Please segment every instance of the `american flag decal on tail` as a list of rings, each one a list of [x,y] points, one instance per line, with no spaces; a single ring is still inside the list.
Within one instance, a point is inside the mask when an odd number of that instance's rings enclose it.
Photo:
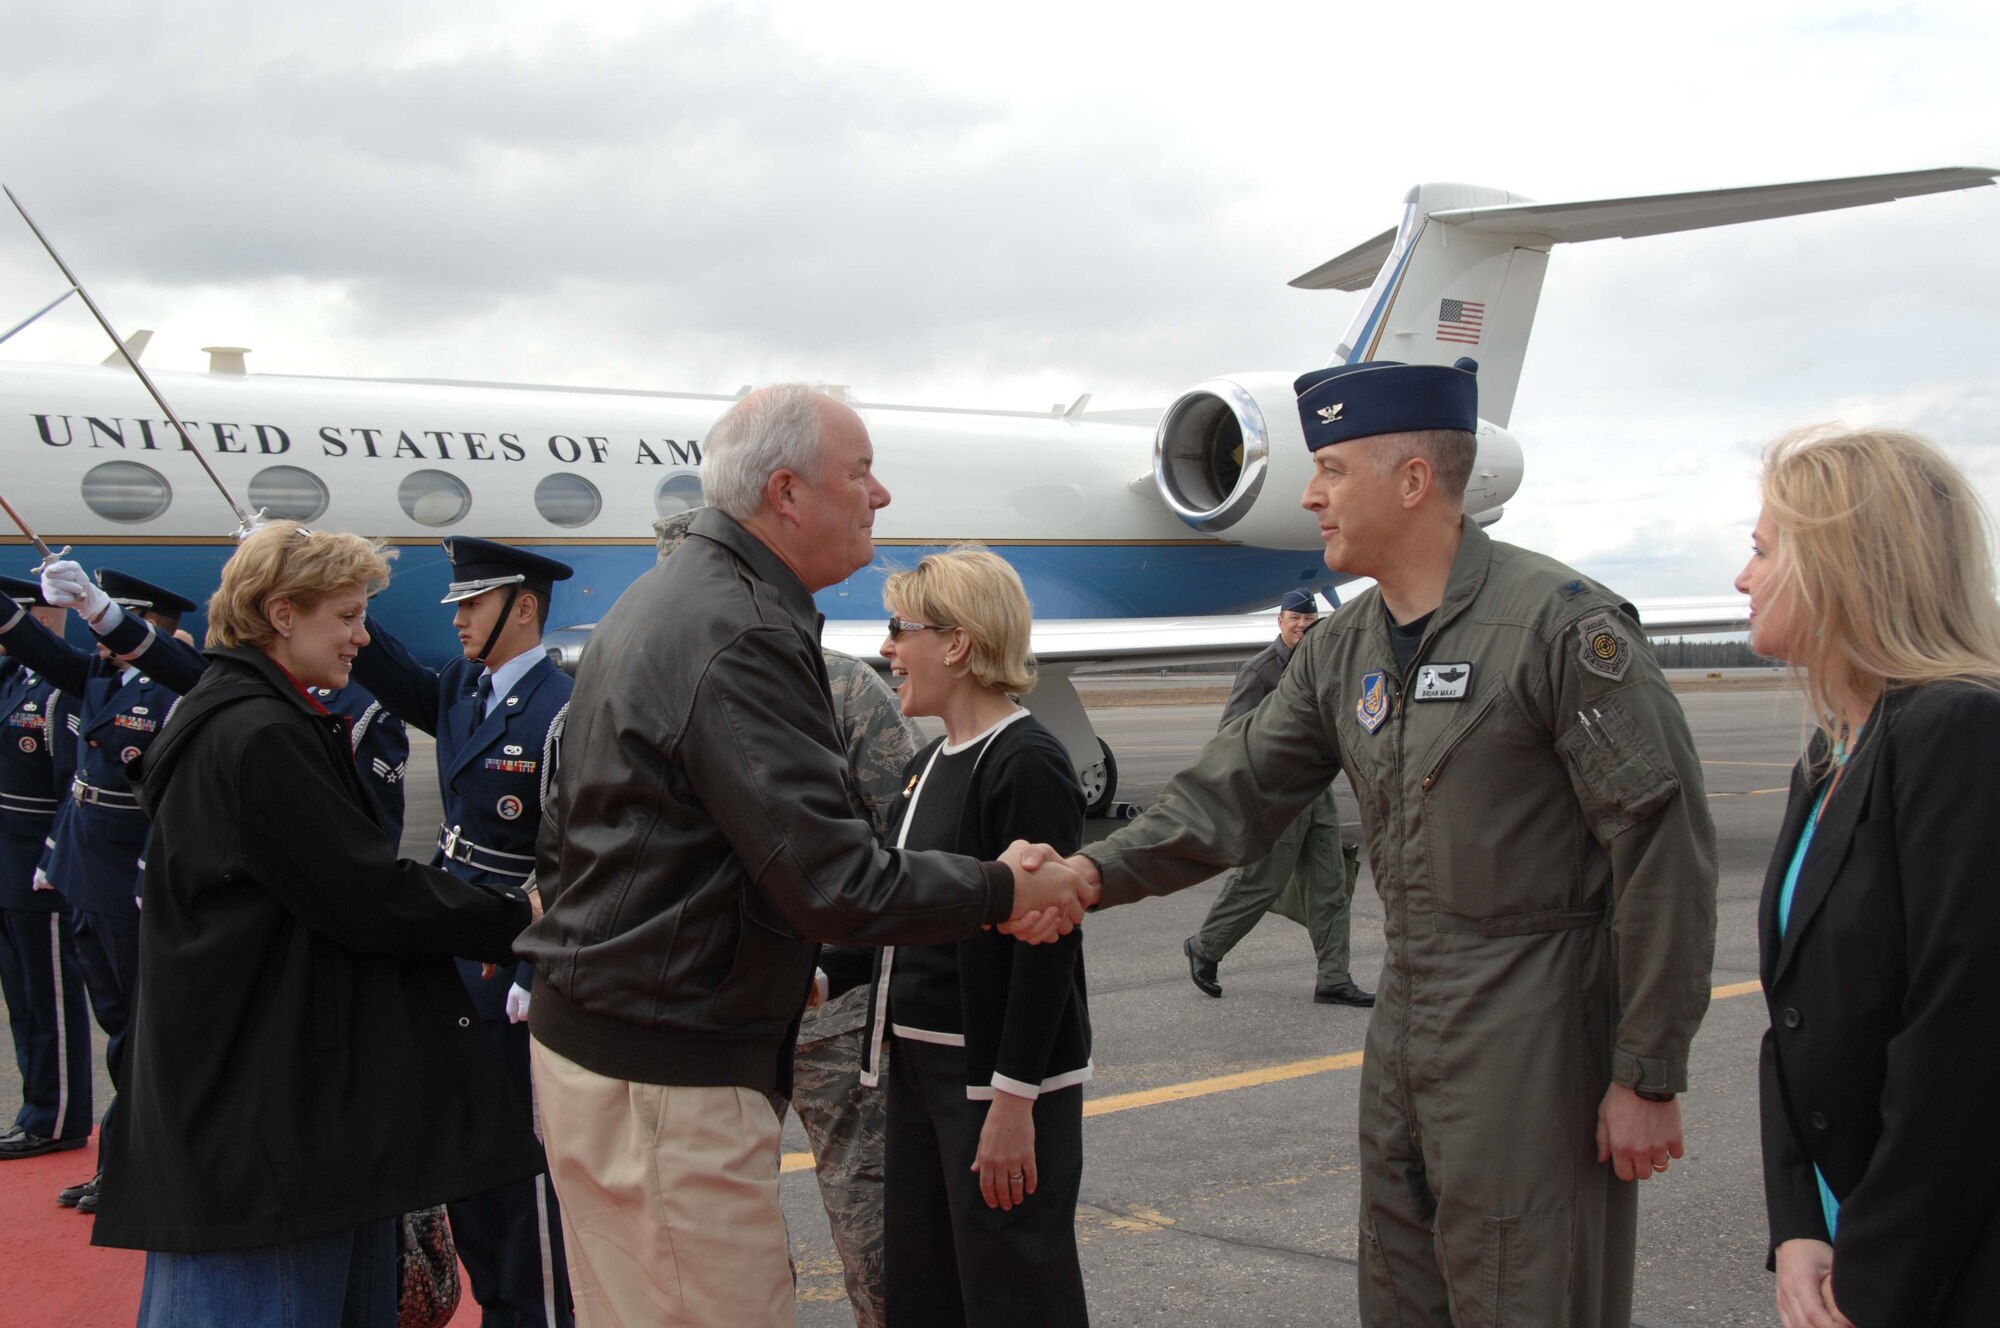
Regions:
[[[1473,345],[1479,344],[1483,327],[1485,303],[1443,298],[1440,304],[1439,320],[1436,335],[1438,340]]]

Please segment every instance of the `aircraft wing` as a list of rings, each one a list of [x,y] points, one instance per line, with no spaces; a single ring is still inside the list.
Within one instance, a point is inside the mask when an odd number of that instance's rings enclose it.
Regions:
[[[1105,669],[1199,663],[1239,664],[1276,637],[1275,611],[1250,615],[1194,616],[1179,618],[1054,619],[1034,622],[1030,649],[1039,664],[1079,672]],[[880,665],[879,648],[885,636],[885,619],[827,620],[821,637],[825,646]]]
[[[1253,614],[1164,618],[1050,619],[1034,622],[1030,647],[1038,663],[1076,673],[1185,664],[1238,665],[1275,638],[1274,610]],[[1640,600],[1634,602],[1649,638],[1747,630],[1749,601],[1743,595]],[[827,619],[821,637],[825,646],[882,667],[885,663],[879,652],[886,630],[884,617],[859,620]],[[560,664],[573,672],[593,623],[550,631],[544,643]]]
[[[1749,601],[1745,595],[1729,595],[1713,597],[1686,597],[1636,600],[1632,603],[1638,611],[1642,627],[1650,638],[1747,631],[1749,626]]]

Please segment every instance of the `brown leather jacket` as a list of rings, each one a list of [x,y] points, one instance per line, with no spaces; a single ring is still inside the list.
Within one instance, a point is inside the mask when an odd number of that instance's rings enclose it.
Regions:
[[[1012,878],[1005,867],[954,855],[889,852],[879,845],[853,781],[835,720],[818,637],[822,621],[806,588],[772,551],[728,515],[705,508],[676,554],[633,584],[597,627],[581,662],[563,743],[562,774],[548,801],[538,845],[537,877],[548,910],[516,946],[539,974],[530,1029],[545,1046],[600,1074],[634,1081],[788,1090],[794,1030],[811,984],[818,941],[882,944],[955,941],[1012,912]]]

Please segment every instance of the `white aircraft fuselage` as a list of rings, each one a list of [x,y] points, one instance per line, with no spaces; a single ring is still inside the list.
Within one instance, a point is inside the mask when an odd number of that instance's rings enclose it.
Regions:
[[[438,538],[457,532],[518,543],[572,564],[578,576],[558,587],[551,626],[593,621],[654,558],[652,522],[700,502],[701,442],[730,397],[198,373],[153,375],[210,465],[249,508],[385,538],[403,547],[392,584],[373,611],[426,658],[438,663],[458,649],[439,599],[448,578]],[[1152,489],[1154,427],[1037,415],[861,405],[892,502],[876,517],[876,562],[818,597],[829,619],[877,618],[884,574],[957,541],[978,540],[999,549],[1021,571],[1039,618],[1187,617],[1252,611],[1294,586],[1329,586],[1339,580],[1322,565],[1317,527],[1290,478],[1258,498],[1258,543],[1244,544],[1191,528]],[[0,453],[10,459],[0,489],[48,541],[70,544],[86,567],[117,566],[202,600],[233,545],[234,516],[133,375],[121,368],[0,363]]]

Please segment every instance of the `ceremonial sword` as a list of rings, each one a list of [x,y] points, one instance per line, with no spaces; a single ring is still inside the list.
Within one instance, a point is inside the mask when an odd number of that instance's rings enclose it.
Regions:
[[[237,501],[226,485],[194,443],[185,426],[169,405],[150,377],[133,356],[86,290],[9,188],[0,184],[0,189],[10,201],[110,339],[121,357],[141,382],[232,511],[239,523],[236,538],[243,539],[262,520],[263,512],[252,513]],[[10,506],[6,510],[25,533],[28,529]],[[47,555],[48,546],[36,538],[35,544]]]
[[[0,495],[0,509],[4,509],[6,514],[43,556],[43,563],[34,570],[37,576],[51,563],[67,555],[70,551],[67,545],[60,551],[55,551],[31,529],[4,495]]]

